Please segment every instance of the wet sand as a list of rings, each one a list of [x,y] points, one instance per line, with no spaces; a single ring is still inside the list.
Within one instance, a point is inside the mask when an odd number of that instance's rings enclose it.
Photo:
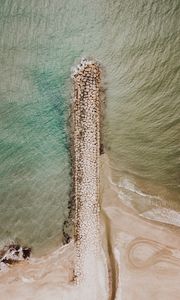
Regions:
[[[113,286],[115,289],[113,299],[134,300],[148,300],[153,299],[158,300],[162,299],[169,300],[179,300],[180,288],[178,283],[180,279],[180,228],[176,226],[169,226],[160,222],[149,220],[141,216],[131,208],[124,205],[118,196],[118,187],[111,184],[111,172],[109,166],[108,158],[105,156],[102,160],[101,164],[102,176],[101,192],[102,200],[102,211],[108,232],[110,249],[111,253],[114,274],[113,278],[115,282]]]

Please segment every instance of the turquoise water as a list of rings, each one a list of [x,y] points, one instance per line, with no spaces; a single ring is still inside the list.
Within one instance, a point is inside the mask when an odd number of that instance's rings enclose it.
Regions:
[[[1,156],[0,227],[0,241],[16,238],[34,247],[34,249],[52,247],[61,241],[62,225],[67,213],[67,205],[70,187],[70,173],[68,124],[70,96],[70,68],[82,56],[91,56],[97,58],[105,68],[106,106],[104,130],[106,150],[109,154],[117,181],[124,176],[141,180],[140,185],[152,185],[152,194],[156,186],[166,190],[168,205],[177,209],[179,202],[178,194],[179,186],[179,95],[179,18],[180,6],[179,1],[148,1],[138,0],[106,1],[102,0],[92,1],[75,0],[63,1],[36,0],[24,1],[0,0],[0,81],[1,139],[0,152]]]

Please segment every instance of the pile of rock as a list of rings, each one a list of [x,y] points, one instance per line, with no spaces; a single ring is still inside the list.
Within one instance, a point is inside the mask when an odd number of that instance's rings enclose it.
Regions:
[[[6,246],[1,250],[0,251],[0,270],[1,270],[7,267],[6,266],[14,264],[21,261],[29,258],[31,254],[31,248],[25,247],[23,247],[17,244],[11,244],[7,246]]]
[[[75,218],[75,231],[76,255],[75,276],[77,282],[87,281],[90,277],[94,275],[95,269],[95,258],[99,248],[99,166],[100,144],[100,89],[101,73],[100,66],[95,62],[82,59],[79,65],[74,69],[72,74],[73,84],[73,99],[72,114],[73,136],[73,176],[74,194],[76,207]]]

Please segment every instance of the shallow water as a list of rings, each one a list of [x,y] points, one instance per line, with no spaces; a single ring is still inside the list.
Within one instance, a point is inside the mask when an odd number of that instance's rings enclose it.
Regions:
[[[1,123],[1,152],[0,236],[1,244],[8,239],[17,239],[33,247],[34,252],[43,252],[58,245],[61,240],[63,222],[67,214],[67,205],[70,187],[70,166],[69,153],[68,120],[70,97],[70,68],[82,56],[93,56],[101,62],[105,70],[104,86],[106,87],[106,108],[104,126],[105,148],[110,158],[115,182],[119,184],[122,201],[138,210],[141,214],[160,206],[174,210],[179,210],[179,130],[179,61],[178,57],[179,47],[179,1],[135,1],[82,1],[31,0],[27,2],[18,0],[3,0],[0,7],[1,65],[0,71]],[[138,195],[135,190],[141,191]],[[135,192],[131,191],[133,185]]]

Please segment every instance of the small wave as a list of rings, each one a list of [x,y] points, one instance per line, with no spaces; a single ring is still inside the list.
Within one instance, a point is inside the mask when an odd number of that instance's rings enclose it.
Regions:
[[[133,182],[126,178],[122,180],[118,183],[118,187],[132,192],[144,197],[148,197],[149,199],[153,199],[162,201],[162,197],[161,199],[160,197],[155,195],[147,194],[143,192],[139,189],[137,187]]]

